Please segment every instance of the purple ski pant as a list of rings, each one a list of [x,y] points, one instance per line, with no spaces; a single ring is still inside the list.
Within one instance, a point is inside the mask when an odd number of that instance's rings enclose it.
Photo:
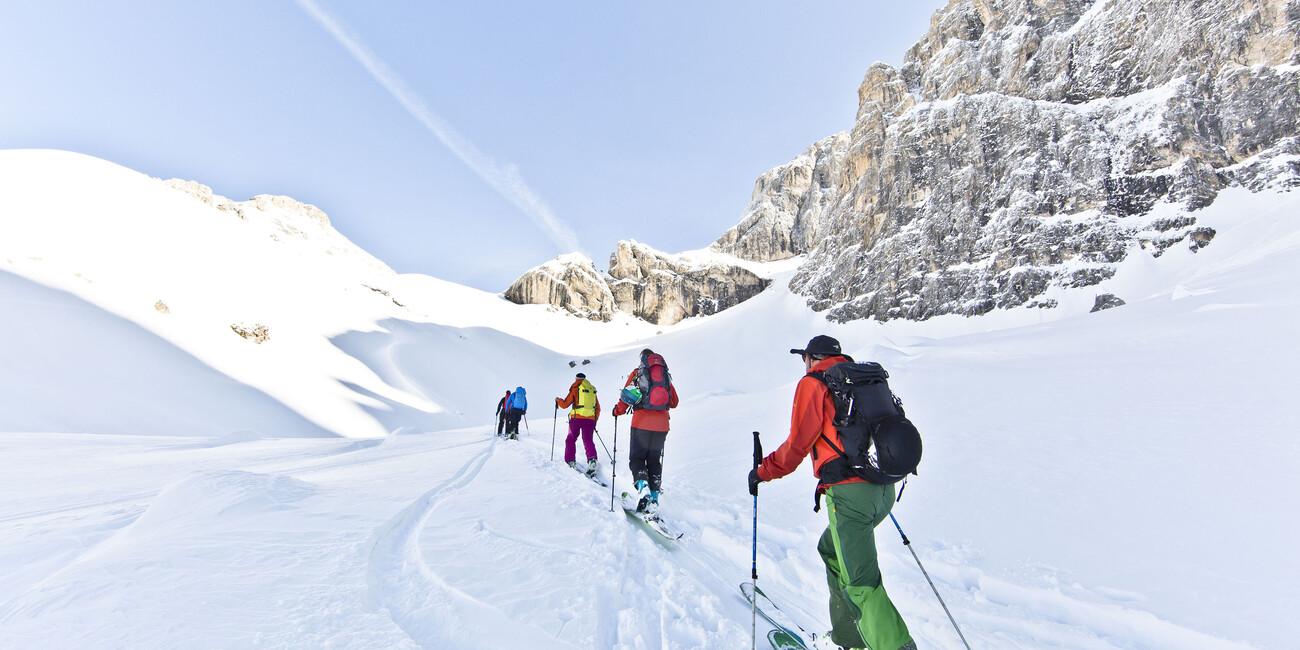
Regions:
[[[596,452],[593,440],[593,434],[595,427],[595,420],[584,418],[570,417],[568,435],[565,442],[565,462],[574,462],[576,457],[576,438],[581,434],[587,459],[596,458]]]

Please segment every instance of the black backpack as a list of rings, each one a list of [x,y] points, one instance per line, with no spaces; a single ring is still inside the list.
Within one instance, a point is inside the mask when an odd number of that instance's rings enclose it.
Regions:
[[[920,435],[915,426],[906,418],[901,402],[890,390],[887,383],[888,374],[879,364],[872,362],[841,362],[823,372],[808,375],[823,382],[829,390],[835,406],[835,424],[842,448],[827,438],[827,442],[840,455],[821,467],[820,484],[833,484],[854,477],[878,484],[893,484],[916,472],[921,457],[922,447]]]

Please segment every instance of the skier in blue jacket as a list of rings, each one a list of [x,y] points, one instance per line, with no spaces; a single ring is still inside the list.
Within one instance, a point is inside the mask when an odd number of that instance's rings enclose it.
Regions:
[[[524,387],[517,387],[506,402],[506,423],[505,434],[508,439],[518,440],[518,426],[521,418],[525,415],[527,408],[526,393]]]

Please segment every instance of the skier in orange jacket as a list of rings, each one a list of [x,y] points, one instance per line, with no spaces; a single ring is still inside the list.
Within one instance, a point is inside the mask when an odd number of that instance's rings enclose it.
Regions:
[[[576,440],[581,435],[587,460],[584,473],[590,477],[596,475],[597,465],[597,456],[592,434],[600,415],[600,404],[594,387],[586,378],[584,373],[579,372],[565,397],[555,399],[557,408],[572,408],[568,418],[569,430],[565,443],[565,461],[571,468],[578,469],[576,462]]]

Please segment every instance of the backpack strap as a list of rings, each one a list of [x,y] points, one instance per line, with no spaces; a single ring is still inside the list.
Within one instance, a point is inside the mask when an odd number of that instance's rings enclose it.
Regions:
[[[828,445],[842,457],[846,458],[849,456],[831,440],[825,435],[824,430],[818,434],[820,439],[825,441]],[[805,377],[812,377],[830,390],[824,376],[824,371],[806,373]]]
[[[845,452],[833,442],[830,438],[826,436],[823,429],[819,434],[819,438],[824,441],[842,458],[847,458]],[[814,493],[814,512],[820,512],[821,498],[824,488],[823,482],[819,480],[819,483]],[[804,376],[813,378],[829,389],[824,376],[824,371],[818,371],[816,372],[809,372]]]

